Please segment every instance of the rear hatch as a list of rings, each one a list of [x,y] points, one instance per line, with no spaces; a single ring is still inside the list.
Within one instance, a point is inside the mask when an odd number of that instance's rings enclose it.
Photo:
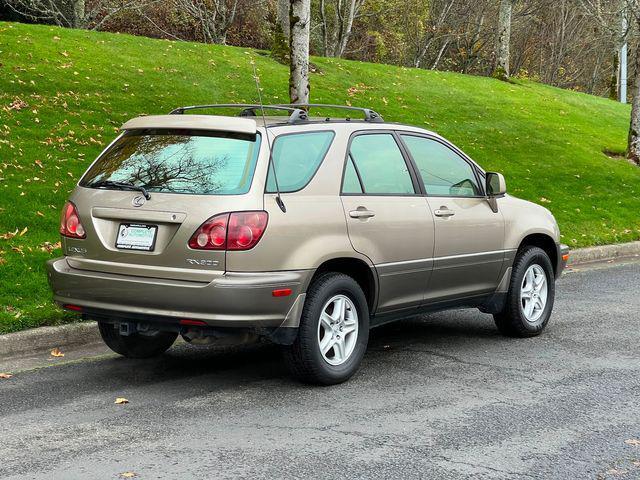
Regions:
[[[188,244],[190,238],[208,218],[224,212],[263,209],[263,196],[250,193],[260,148],[260,136],[255,130],[255,122],[247,119],[246,131],[200,130],[180,128],[143,128],[128,130],[111,145],[86,172],[70,199],[75,205],[86,234],[86,239],[64,238],[64,248],[71,266],[79,269],[148,277],[198,281],[208,281],[225,271],[225,250],[193,250]]]

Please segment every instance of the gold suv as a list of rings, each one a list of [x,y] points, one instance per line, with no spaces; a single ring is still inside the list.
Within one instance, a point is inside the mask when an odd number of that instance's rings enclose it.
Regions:
[[[60,227],[64,257],[48,262],[48,274],[55,300],[65,308],[97,321],[106,345],[126,357],[141,358],[162,354],[179,335],[193,343],[246,341],[260,336],[283,346],[286,360],[296,377],[311,383],[330,384],[344,381],[356,372],[365,352],[370,328],[417,313],[470,306],[492,314],[500,332],[519,337],[539,335],[549,321],[554,301],[555,282],[566,264],[569,249],[561,243],[557,223],[548,209],[507,195],[503,175],[484,171],[457,147],[433,132],[407,125],[387,123],[371,109],[312,105],[209,105],[178,108],[168,115],[137,117],[123,124],[121,133],[89,167],[63,209]],[[309,117],[308,109],[356,112],[357,118]],[[200,108],[235,108],[239,115],[199,115],[186,113]]]

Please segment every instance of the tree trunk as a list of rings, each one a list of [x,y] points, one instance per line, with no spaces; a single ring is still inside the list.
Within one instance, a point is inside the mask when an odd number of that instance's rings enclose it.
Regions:
[[[634,71],[634,81],[632,106],[630,126],[628,138],[627,157],[636,164],[640,166],[640,56],[636,54],[636,63]]]
[[[617,100],[618,96],[618,90],[619,74],[618,76],[619,67],[618,48],[616,47],[613,55],[612,64],[612,71],[611,76],[609,82],[608,95],[609,99],[613,100]]]
[[[277,20],[282,32],[287,39],[289,38],[290,30],[289,20],[290,0],[277,0]]]
[[[511,31],[511,24],[513,0],[500,0],[500,4],[498,24],[498,35],[496,53],[496,65],[493,76],[502,80],[508,80],[510,74],[509,69],[509,64],[510,56],[509,52]]]
[[[73,0],[73,13],[72,11],[73,19],[73,28],[85,28],[85,0]]]
[[[347,45],[352,32],[353,24],[355,16],[357,13],[357,9],[356,0],[351,0],[348,11],[346,17],[346,21],[344,27],[341,32],[341,35],[335,56],[339,58],[343,56],[346,50]]]
[[[309,80],[309,52],[310,30],[310,13],[311,0],[290,0],[290,76],[289,87],[291,103],[309,103],[309,93],[310,89]]]

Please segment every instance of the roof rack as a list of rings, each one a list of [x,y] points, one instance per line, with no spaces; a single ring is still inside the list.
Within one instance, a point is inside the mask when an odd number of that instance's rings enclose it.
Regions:
[[[245,117],[250,117],[257,116],[257,113],[263,109],[268,110],[277,110],[289,112],[289,116],[288,123],[293,124],[308,120],[308,115],[307,110],[311,108],[340,109],[361,112],[364,116],[364,121],[375,123],[379,123],[384,122],[383,117],[372,109],[348,106],[324,104],[285,104],[269,105],[247,104],[209,104],[207,105],[196,105],[179,107],[171,111],[169,114],[183,114],[187,111],[199,109],[228,108],[237,108],[242,109],[238,116]]]
[[[275,105],[243,104],[209,104],[205,105],[196,105],[179,107],[169,112],[170,115],[179,114],[183,114],[187,111],[199,109],[228,108],[237,108],[242,109],[238,116],[243,117],[252,117],[257,116],[257,112],[263,109],[268,110],[277,110],[290,112],[288,123],[296,123],[303,120],[307,120],[307,115],[306,111],[295,106]]]

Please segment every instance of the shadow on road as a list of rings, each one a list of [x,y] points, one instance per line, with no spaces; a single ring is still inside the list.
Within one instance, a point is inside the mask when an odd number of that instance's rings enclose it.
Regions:
[[[278,346],[263,343],[236,347],[208,347],[178,344],[161,357],[145,360],[132,360],[117,356],[96,357],[20,374],[13,377],[11,392],[5,392],[18,400],[38,383],[38,390],[47,392],[45,397],[31,397],[32,408],[52,402],[68,403],[70,391],[87,395],[106,392],[130,392],[144,390],[157,397],[168,395],[187,396],[211,390],[224,391],[257,383],[264,383],[265,388],[290,389],[306,388],[291,378],[285,366]],[[393,373],[394,353],[402,351],[441,351],[454,355],[460,352],[470,356],[476,351],[480,352],[505,339],[499,336],[490,317],[473,310],[463,310],[410,318],[371,330],[369,348],[359,375],[367,375],[374,368],[377,375],[384,375],[384,365],[388,365],[388,371]]]

